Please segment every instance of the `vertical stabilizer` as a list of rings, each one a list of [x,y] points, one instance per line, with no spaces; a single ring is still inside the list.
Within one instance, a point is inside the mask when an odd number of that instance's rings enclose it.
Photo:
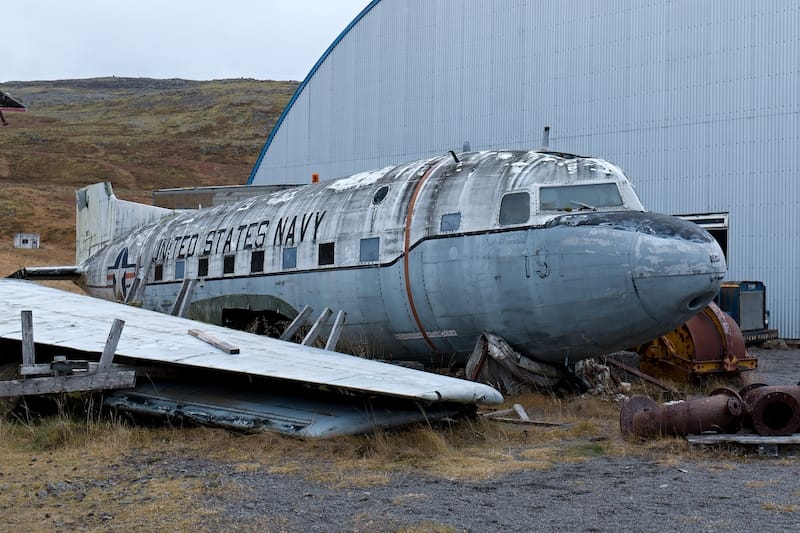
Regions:
[[[168,209],[116,199],[111,184],[106,181],[82,188],[76,192],[76,264],[81,265],[91,256],[116,238],[137,228],[162,218],[174,212]]]

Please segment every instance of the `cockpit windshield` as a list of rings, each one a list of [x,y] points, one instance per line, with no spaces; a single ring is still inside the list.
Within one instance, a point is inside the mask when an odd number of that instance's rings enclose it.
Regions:
[[[623,201],[616,183],[597,183],[593,184],[554,186],[540,187],[539,192],[539,205],[540,211],[557,211],[592,210],[603,207],[614,207],[623,205]]]

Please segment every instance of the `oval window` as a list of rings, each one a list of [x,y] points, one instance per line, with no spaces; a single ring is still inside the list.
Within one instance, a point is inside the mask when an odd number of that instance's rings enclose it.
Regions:
[[[375,192],[373,198],[372,203],[375,205],[381,204],[387,195],[389,188],[388,186],[382,186]]]

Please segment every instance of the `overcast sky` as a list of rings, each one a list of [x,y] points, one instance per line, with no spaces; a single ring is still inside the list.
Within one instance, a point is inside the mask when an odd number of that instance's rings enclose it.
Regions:
[[[30,81],[111,76],[194,79],[201,80],[242,77],[281,80],[302,80],[328,46],[360,11],[369,4],[369,0],[29,0],[4,4],[1,30],[0,81]]]

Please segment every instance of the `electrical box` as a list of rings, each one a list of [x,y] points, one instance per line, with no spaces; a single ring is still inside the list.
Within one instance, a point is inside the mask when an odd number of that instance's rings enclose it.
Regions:
[[[758,342],[778,337],[777,330],[769,330],[769,312],[766,308],[766,288],[764,283],[760,281],[730,281],[723,283],[717,298],[718,305],[736,321],[742,331],[746,341],[751,342]]]

